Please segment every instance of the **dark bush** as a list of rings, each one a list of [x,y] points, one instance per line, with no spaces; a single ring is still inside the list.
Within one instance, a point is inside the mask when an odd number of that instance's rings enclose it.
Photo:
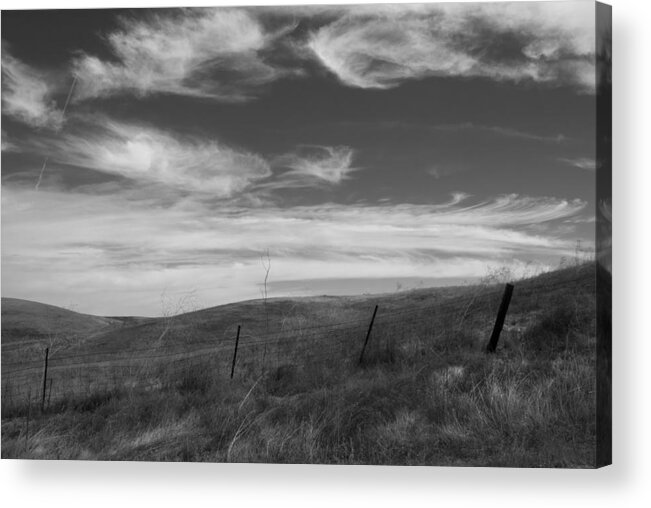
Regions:
[[[295,365],[282,365],[269,372],[265,379],[265,387],[268,393],[277,396],[282,396],[300,392],[300,385],[298,367]]]
[[[192,394],[205,394],[212,387],[213,379],[209,372],[205,369],[197,368],[187,368],[176,375],[174,381],[175,381],[176,389],[181,395]]]
[[[399,353],[394,343],[392,342],[380,348],[372,348],[366,351],[365,352],[361,365],[363,367],[369,367],[378,365],[395,364],[399,357]]]
[[[115,397],[120,395],[117,391],[97,391],[99,392],[92,393],[86,397],[79,400],[73,401],[73,409],[78,412],[92,412],[112,401]]]
[[[590,331],[591,312],[592,308],[578,305],[572,299],[568,298],[560,301],[552,308],[544,311],[537,320],[524,334],[522,340],[526,352],[532,354],[542,353],[546,354],[563,352],[581,345],[583,336]]]

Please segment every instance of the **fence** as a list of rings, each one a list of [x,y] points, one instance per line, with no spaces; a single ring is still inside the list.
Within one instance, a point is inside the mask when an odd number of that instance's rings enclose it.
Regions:
[[[362,364],[368,359],[387,352],[421,349],[446,337],[453,339],[469,331],[480,341],[491,335],[485,348],[494,353],[505,319],[514,286],[507,284],[505,292],[501,286],[484,288],[432,303],[416,304],[411,302],[407,308],[385,308],[381,303],[369,308],[367,314],[351,320],[266,332],[247,332],[247,322],[234,323],[217,332],[214,340],[193,340],[143,348],[94,350],[53,353],[47,350],[43,358],[37,360],[6,362],[2,364],[2,409],[16,405],[39,403],[44,407],[58,400],[88,396],[119,388],[159,389],[177,374],[199,368],[208,369],[226,378],[259,374],[287,365],[308,367],[313,364],[338,363]],[[544,304],[539,298],[553,298],[554,290],[574,285],[588,286],[594,283],[582,276],[575,279],[556,282],[526,283],[518,286],[517,296],[511,308],[517,307],[518,300],[525,300],[534,308]]]

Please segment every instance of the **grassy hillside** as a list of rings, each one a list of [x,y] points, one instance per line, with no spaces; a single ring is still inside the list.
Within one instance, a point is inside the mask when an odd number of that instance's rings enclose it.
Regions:
[[[44,339],[57,335],[89,335],[119,324],[119,319],[94,316],[80,313],[54,306],[25,300],[2,297],[1,302],[2,316],[1,327],[3,344],[16,341],[35,340]]]
[[[498,465],[544,467],[592,467],[595,455],[595,381],[594,264],[587,264],[517,282],[497,354],[487,356],[483,350],[493,325],[502,290],[502,284],[417,290],[385,295],[350,297],[325,297],[243,302],[161,319],[121,323],[90,332],[89,339],[69,347],[52,359],[53,397],[42,416],[30,401],[40,385],[39,353],[6,359],[3,347],[2,457],[100,459],[454,465]],[[357,363],[374,305],[380,307],[362,364]],[[243,326],[234,380],[229,379],[235,329]],[[30,397],[20,390],[30,386]]]

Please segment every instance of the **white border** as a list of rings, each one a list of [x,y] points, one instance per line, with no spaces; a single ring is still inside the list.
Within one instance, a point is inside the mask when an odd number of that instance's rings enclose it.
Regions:
[[[648,162],[651,111],[649,100],[651,33],[651,3],[644,0],[612,0],[614,25],[614,301],[614,466],[596,471],[461,468],[431,468],[127,463],[85,462],[0,461],[0,500],[5,506],[92,507],[140,506],[185,507],[200,505],[281,507],[392,506],[412,506],[543,507],[574,507],[651,506],[651,337],[649,333],[651,245],[649,237],[651,167]],[[53,2],[26,0],[0,1],[1,9],[120,7],[135,5],[123,0],[68,0]],[[137,0],[137,6],[302,4],[319,2],[252,0],[217,1]],[[353,3],[331,0],[319,3]]]

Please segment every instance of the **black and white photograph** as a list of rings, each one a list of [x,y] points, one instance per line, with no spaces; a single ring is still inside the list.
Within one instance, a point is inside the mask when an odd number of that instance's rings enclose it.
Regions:
[[[577,1],[318,5],[283,5],[2,11],[1,366],[1,459],[592,469],[611,464],[612,138],[611,7],[596,1]]]

